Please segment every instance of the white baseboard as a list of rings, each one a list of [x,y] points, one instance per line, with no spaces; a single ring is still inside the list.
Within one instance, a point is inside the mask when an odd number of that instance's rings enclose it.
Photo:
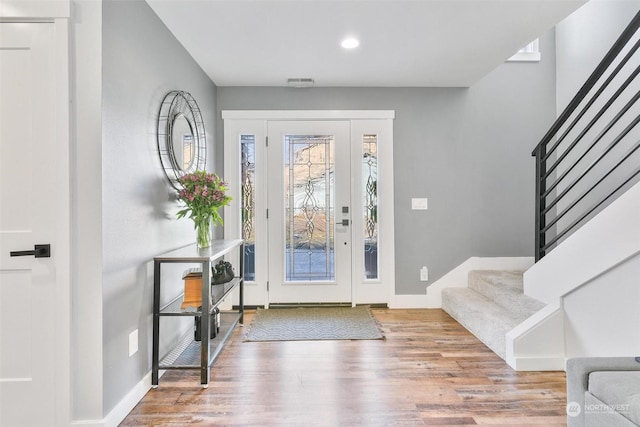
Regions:
[[[422,308],[426,308],[427,296],[425,295],[392,295],[391,300],[388,305],[390,309],[403,309]]]
[[[516,357],[510,364],[511,367],[517,371],[565,371],[565,358],[562,354],[557,356],[539,357]]]
[[[149,372],[140,382],[136,384],[132,390],[127,394],[105,418],[104,427],[117,427],[128,414],[140,401],[151,388],[151,372]]]
[[[104,420],[75,420],[77,421],[72,421],[70,425],[75,427],[76,426],[90,426],[94,427],[98,426],[103,427],[104,425]]]
[[[71,423],[72,426],[111,427],[117,427],[125,418],[129,413],[142,399],[151,387],[151,371],[139,382],[133,388],[116,406],[103,420],[76,420]]]

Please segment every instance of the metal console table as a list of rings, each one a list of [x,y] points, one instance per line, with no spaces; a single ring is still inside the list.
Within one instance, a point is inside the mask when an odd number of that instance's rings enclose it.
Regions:
[[[159,370],[174,369],[200,369],[202,387],[208,388],[210,369],[238,324],[243,324],[244,304],[244,282],[243,278],[244,264],[244,240],[214,240],[210,248],[199,250],[194,244],[154,257],[153,339],[152,362],[152,387],[158,387]],[[181,312],[182,294],[164,306],[160,307],[161,275],[161,267],[163,263],[200,263],[202,267],[202,310],[195,312]],[[195,341],[191,331],[184,336],[172,351],[170,351],[161,361],[159,353],[160,318],[164,316],[183,316],[200,317],[201,342]],[[213,262],[237,249],[239,250],[239,275],[230,282],[218,285],[210,285]],[[226,297],[239,286],[239,301],[238,310],[220,312],[219,332],[214,339],[210,339],[211,316],[215,316],[215,310]],[[198,346],[200,355],[198,359]]]

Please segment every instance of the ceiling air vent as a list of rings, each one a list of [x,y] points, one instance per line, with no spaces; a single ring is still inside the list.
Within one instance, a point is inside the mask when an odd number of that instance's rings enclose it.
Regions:
[[[287,84],[289,87],[300,88],[312,87],[315,81],[311,78],[290,78],[287,80]]]

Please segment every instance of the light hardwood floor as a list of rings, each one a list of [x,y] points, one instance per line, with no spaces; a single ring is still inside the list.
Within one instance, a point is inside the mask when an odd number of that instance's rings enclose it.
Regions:
[[[325,341],[250,343],[242,341],[243,329],[239,328],[212,369],[209,389],[201,389],[197,371],[169,371],[161,378],[159,388],[151,390],[124,420],[122,426],[322,426],[423,426],[436,425],[565,426],[566,389],[564,372],[516,372],[442,310],[402,310],[372,309],[386,337],[385,341]],[[248,312],[244,323],[248,325],[253,315]]]

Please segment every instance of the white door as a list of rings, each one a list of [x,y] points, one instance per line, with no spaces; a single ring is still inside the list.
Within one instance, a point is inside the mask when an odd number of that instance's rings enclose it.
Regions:
[[[229,191],[234,200],[225,210],[225,237],[245,239],[245,303],[258,306],[281,303],[321,303],[386,304],[392,301],[395,286],[393,160],[393,111],[362,111],[225,111],[221,113],[224,120],[224,177],[229,183]],[[285,159],[293,158],[292,173],[287,172]],[[328,206],[334,218],[328,220],[324,210]],[[293,144],[293,149],[286,152],[288,144]],[[350,220],[349,225],[341,225],[343,220]],[[327,161],[331,167],[326,171]]]
[[[268,292],[269,304],[324,303],[352,303],[351,275],[350,138],[350,121],[307,122],[303,121],[273,121],[268,123],[268,183],[269,287]]]
[[[56,232],[59,216],[67,211],[58,207],[67,200],[68,188],[60,187],[59,177],[67,173],[68,164],[58,164],[59,153],[66,153],[65,147],[55,146],[58,133],[56,114],[64,114],[58,108],[56,88],[55,35],[53,23],[1,23],[0,28],[0,427],[55,425],[56,381],[65,382],[64,378],[55,377],[65,372],[56,372],[59,344],[56,339],[56,326],[59,293],[56,288],[56,276],[63,273],[56,262]],[[11,256],[10,252],[34,250],[36,244],[51,244],[51,257]]]

